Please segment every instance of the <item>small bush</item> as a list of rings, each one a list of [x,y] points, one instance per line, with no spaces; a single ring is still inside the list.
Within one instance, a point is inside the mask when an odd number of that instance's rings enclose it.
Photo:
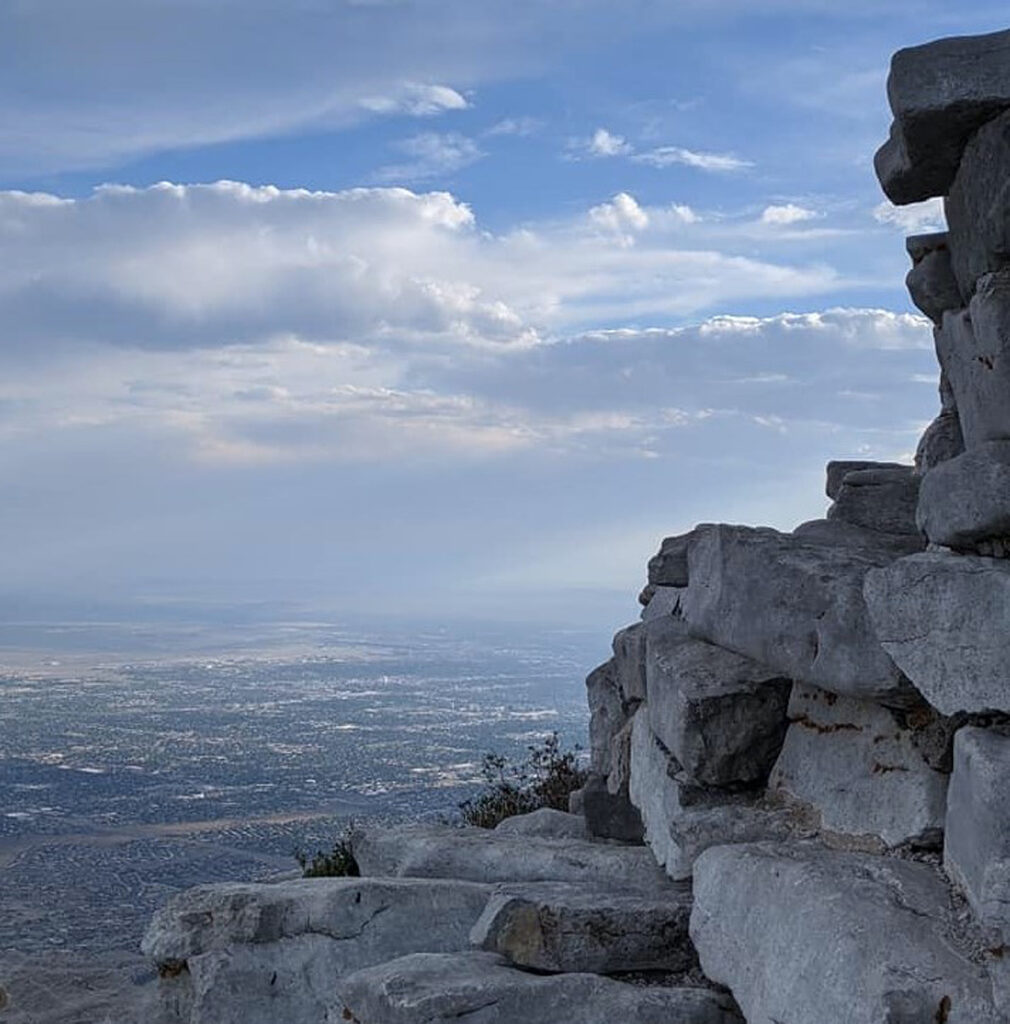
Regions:
[[[360,869],[354,857],[350,839],[351,826],[347,826],[342,837],[336,840],[330,854],[317,850],[310,860],[304,851],[296,851],[294,855],[302,871],[302,877],[360,877]]]
[[[490,753],[483,756],[481,772],[485,785],[484,792],[458,805],[464,824],[491,829],[507,818],[546,807],[567,811],[569,794],[585,784],[587,772],[578,766],[578,749],[562,752],[556,731],[539,744],[529,746],[527,759],[516,765],[503,755]]]

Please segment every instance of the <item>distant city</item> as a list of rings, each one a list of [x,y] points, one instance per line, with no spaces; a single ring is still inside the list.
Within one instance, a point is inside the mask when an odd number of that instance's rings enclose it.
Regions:
[[[51,655],[20,651],[13,667],[0,673],[0,953],[135,949],[150,914],[176,890],[204,882],[268,877],[296,869],[295,850],[327,849],[348,822],[453,816],[459,802],[476,790],[482,753],[495,750],[520,759],[528,746],[557,729],[566,745],[584,744],[587,716],[582,678],[601,656],[599,633],[472,629],[374,635],[309,623],[283,623],[257,629],[258,647],[244,638],[197,654],[201,637],[188,635],[184,653],[171,658],[160,643],[157,655],[118,660],[107,652],[98,659],[74,652],[88,629],[48,627]],[[103,625],[103,648],[114,648],[115,624]],[[123,627],[137,646],[137,627]]]

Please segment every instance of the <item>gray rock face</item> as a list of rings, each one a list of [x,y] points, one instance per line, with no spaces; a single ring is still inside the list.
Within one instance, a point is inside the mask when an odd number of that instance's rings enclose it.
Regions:
[[[1010,271],[987,275],[980,279],[968,309],[944,315],[942,327],[934,332],[938,357],[955,396],[965,447],[971,449],[987,441],[1010,439]]]
[[[995,539],[1002,549],[1004,537],[1008,540],[1005,554],[1010,555],[1010,440],[985,443],[934,468],[923,479],[917,514],[919,526],[932,543],[960,549],[971,549],[980,541]]]
[[[645,659],[645,646],[649,624],[640,622],[627,627],[617,632],[613,639],[614,665],[622,699],[626,706],[635,704],[644,700],[646,696]]]
[[[901,463],[886,463],[863,460],[830,460],[826,467],[826,478],[825,493],[832,501],[837,500],[843,482],[850,473],[871,470],[901,470],[905,468]]]
[[[788,795],[816,810],[823,830],[865,840],[870,848],[898,846],[909,842],[919,845],[939,846],[946,808],[947,776],[929,766],[914,742],[911,731],[899,726],[893,714],[872,702],[853,700],[797,683],[789,703],[790,725],[783,749],[769,781],[769,789]]]
[[[490,896],[492,887],[452,881],[324,878],[265,885],[238,883],[203,886],[181,893],[156,914],[143,940],[143,951],[163,968],[159,992],[162,1020],[199,1024],[270,1024],[277,1020],[296,1020],[303,1024],[322,1021],[335,976],[414,951],[452,951],[468,949],[469,932]]]
[[[874,627],[881,643],[932,706],[947,716],[961,712],[1010,711],[1010,683],[1006,667],[1010,660],[1010,563],[1003,560],[938,553],[925,553],[909,557],[867,574],[864,591]]]
[[[887,89],[894,120],[889,140],[879,149],[874,161],[877,175],[887,196],[896,204],[905,204],[947,194],[954,179],[966,143],[978,128],[1010,106],[1010,32],[998,32],[985,35],[950,38],[898,51],[892,59]]]
[[[708,990],[635,986],[591,974],[540,976],[513,968],[493,953],[474,952],[456,955],[416,954],[340,978],[326,1024],[456,1024],[463,1019],[469,1024],[555,1024],[577,1020],[581,1024],[613,1024],[616,1020],[647,1024],[743,1024],[731,999]]]
[[[954,1024],[995,1024],[989,981],[983,969],[972,963],[950,944],[952,911],[946,886],[932,868],[896,859],[826,850],[810,845],[760,844],[716,847],[705,852],[696,863],[691,933],[706,975],[730,987],[748,1021],[799,1024],[923,1024],[944,1020]]]
[[[648,583],[658,586],[683,587],[688,586],[688,569],[687,552],[693,538],[694,530],[685,534],[666,538],[662,540],[659,552],[651,558],[648,564]]]
[[[619,730],[626,719],[615,660],[612,659],[593,670],[586,679],[587,695],[590,713],[589,729],[591,770],[604,775],[610,772],[610,746],[612,738]]]
[[[1010,116],[1005,113],[981,127],[967,143],[955,178],[945,204],[949,231],[952,266],[964,304],[970,299],[981,276],[1004,268],[1010,261],[1010,223],[1008,219],[1010,207]]]
[[[843,695],[896,702],[912,698],[914,690],[875,638],[863,599],[862,583],[867,571],[890,562],[890,556],[867,549],[824,547],[772,530],[730,526],[707,527],[691,547],[691,584],[684,603],[684,614],[693,634],[769,666],[779,673]]]
[[[672,619],[651,631],[647,645],[648,721],[652,731],[681,766],[677,776],[690,785],[713,786],[760,783],[766,779],[783,742],[791,681],[744,657],[690,637],[685,624]]]
[[[581,812],[585,819],[587,828],[592,836],[624,842],[642,844],[644,829],[639,812],[631,803],[626,789],[616,794],[610,792],[605,778],[592,774],[581,792]]]
[[[648,622],[658,618],[679,617],[680,609],[680,603],[685,592],[684,587],[658,586],[653,588],[653,593],[643,609],[641,617],[643,621]]]
[[[953,270],[947,232],[910,236],[906,242],[907,250],[913,262],[905,283],[914,304],[937,325],[941,323],[943,313],[948,310],[957,309],[964,305],[958,283]]]
[[[921,534],[887,534],[857,526],[837,518],[812,520],[802,523],[793,530],[791,535],[807,543],[826,547],[867,548],[875,555],[892,559],[925,550],[925,540]]]
[[[915,473],[913,465],[894,468],[877,468],[851,471],[845,475],[837,491],[836,500],[827,513],[828,520],[836,519],[861,527],[889,534],[918,535],[915,517],[920,479]]]
[[[695,953],[687,934],[691,903],[690,893],[686,890],[658,898],[617,895],[557,883],[532,886],[503,886],[494,893],[470,935],[476,947],[503,955],[511,964],[540,971],[602,974],[644,970],[686,971],[695,964]]]
[[[995,949],[1010,943],[1010,805],[1007,800],[1007,781],[1010,776],[1010,737],[979,728],[967,727],[958,731],[954,743],[954,764],[947,817],[947,838],[944,851],[945,866],[964,891],[980,920],[990,931],[989,945]]]
[[[520,836],[535,836],[543,838],[564,839],[588,839],[589,835],[583,815],[568,813],[547,807],[543,807],[529,813],[514,816],[504,820],[493,830],[500,834]]]
[[[941,411],[925,430],[917,446],[914,461],[916,472],[922,476],[935,467],[959,455],[965,450],[959,415],[955,409]]]
[[[363,875],[374,876],[457,879],[481,882],[524,882],[561,881],[612,890],[645,893],[667,888],[669,883],[645,847],[612,845],[581,840],[548,839],[530,836],[512,836],[480,829],[417,825],[392,828],[377,827],[357,830],[352,836],[352,848]]]

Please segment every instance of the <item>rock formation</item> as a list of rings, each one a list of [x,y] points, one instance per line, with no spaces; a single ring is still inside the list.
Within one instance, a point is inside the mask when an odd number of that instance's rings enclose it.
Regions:
[[[709,524],[664,541],[649,565],[641,620],[615,635],[612,659],[589,674],[591,781],[572,799],[572,815],[541,811],[489,831],[426,826],[364,830],[352,842],[364,878],[201,888],[179,896],[154,920],[144,946],[160,967],[163,1019],[174,1024],[253,1022],[391,1024],[655,1021],[672,1024],[992,1024],[1010,1019],[1010,715],[1010,31],[907,49],[894,56],[888,88],[895,124],[875,163],[884,190],[897,204],[944,196],[949,232],[909,238],[908,292],[934,325],[942,408],[922,438],[914,464],[829,462],[827,516],[788,532]]]

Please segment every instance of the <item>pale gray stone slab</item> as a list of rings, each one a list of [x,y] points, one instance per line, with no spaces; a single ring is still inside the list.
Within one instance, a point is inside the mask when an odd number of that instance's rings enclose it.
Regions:
[[[498,824],[494,831],[500,834],[520,836],[534,836],[543,838],[566,839],[589,839],[584,816],[545,807],[528,813],[507,818]]]
[[[875,631],[882,644],[932,706],[945,715],[993,710],[1010,712],[1010,677],[1006,668],[1010,662],[1010,562],[991,558],[935,552],[913,555],[867,574],[864,591]]]
[[[645,648],[647,633],[650,623],[639,622],[622,629],[615,634],[612,645],[616,675],[622,699],[626,705],[642,701],[646,699]]]
[[[520,886],[508,885],[497,888],[471,932],[471,942],[479,948],[500,954],[517,966],[543,971],[604,974],[645,970],[686,971],[695,964],[695,953],[687,934],[692,899],[688,889],[650,898],[609,893],[560,883]]]
[[[946,810],[947,776],[928,765],[915,742],[912,731],[901,726],[891,712],[874,703],[846,698],[797,683],[789,705],[790,728],[769,782],[769,790],[791,796],[814,810],[823,830],[866,840],[875,845],[893,847],[912,842],[918,845],[939,845]]]
[[[887,534],[857,526],[836,518],[812,520],[802,523],[793,530],[791,535],[807,543],[831,547],[854,548],[866,548],[875,556],[893,559],[917,552],[925,549],[925,541],[921,534]]]
[[[947,194],[953,181],[966,143],[978,128],[1010,106],[1010,32],[1004,31],[985,35],[948,38],[898,51],[892,58],[888,84],[888,96],[894,117],[890,137],[877,153],[874,161],[877,175],[886,194],[894,203],[905,204]]]
[[[581,1024],[613,1024],[620,1021],[634,1021],[638,1024],[744,1024],[730,998],[711,990],[636,986],[591,974],[537,975],[510,967],[504,959],[489,952],[450,955],[417,954],[340,978],[326,1024],[454,1024],[464,1019],[469,1024],[560,1024],[577,1021]]]
[[[692,583],[684,602],[684,615],[694,635],[749,657],[787,676],[835,692],[860,698],[898,701],[915,698],[913,689],[875,637],[863,599],[862,584],[867,571],[889,563],[893,556],[872,549],[824,546],[772,530],[723,525],[705,528],[690,549]]]
[[[693,530],[684,534],[665,538],[661,542],[659,551],[648,562],[648,583],[658,586],[683,587],[688,586],[688,568],[687,553],[694,534]]]
[[[352,834],[353,851],[363,875],[375,876],[460,879],[481,882],[524,882],[559,881],[629,892],[651,893],[670,884],[647,848],[578,840],[503,835],[492,830],[429,825],[360,828]]]
[[[920,479],[915,473],[913,466],[899,466],[890,468],[876,468],[851,471],[845,475],[838,489],[834,503],[826,514],[829,520],[840,520],[856,526],[888,534],[918,535],[915,517]]]
[[[641,617],[643,621],[648,622],[658,618],[679,617],[680,603],[686,590],[682,587],[666,586],[657,586],[652,589],[652,593],[642,612]]]
[[[960,308],[964,303],[952,265],[948,234],[943,232],[924,235],[909,236],[906,240],[906,248],[914,264],[906,277],[905,283],[914,304],[937,325],[941,324],[943,312]]]
[[[713,847],[696,862],[690,931],[706,975],[730,988],[748,1021],[799,1024],[929,1024],[996,1024],[987,974],[952,945],[952,909],[948,889],[933,868],[899,859],[828,850],[809,844],[768,844]]]
[[[833,500],[837,499],[843,482],[850,473],[868,470],[900,470],[904,468],[902,464],[891,462],[879,462],[868,460],[832,460],[827,463],[826,469],[825,492],[828,497]]]
[[[737,783],[750,784],[765,781],[779,751],[786,731],[786,708],[791,687],[789,679],[745,657],[691,637],[685,624],[671,619],[649,632],[646,653],[647,664],[648,716],[652,731],[679,763],[679,775],[686,783],[701,786],[724,786]]]
[[[969,549],[980,541],[996,539],[1010,543],[1010,441],[995,441],[984,443],[933,468],[923,479],[917,513],[918,523],[931,542],[942,546]]]
[[[590,758],[591,770],[603,775],[610,773],[610,747],[613,736],[620,730],[626,719],[616,661],[612,658],[592,671],[586,678],[587,696],[590,714],[589,724]]]

